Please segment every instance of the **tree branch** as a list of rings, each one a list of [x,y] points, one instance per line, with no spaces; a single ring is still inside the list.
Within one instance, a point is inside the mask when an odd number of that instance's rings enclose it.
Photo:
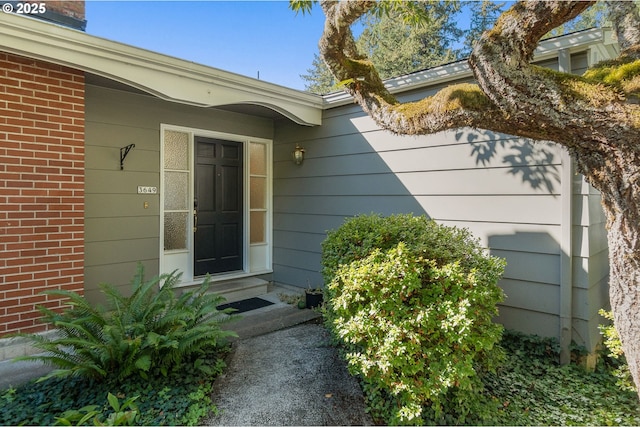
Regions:
[[[376,8],[373,1],[334,1],[324,0],[321,4],[326,16],[324,32],[320,42],[320,52],[336,79],[344,83],[346,89],[379,126],[398,134],[428,134],[452,128],[464,126],[479,128],[542,140],[550,140],[575,148],[606,141],[607,137],[599,132],[600,128],[610,130],[617,121],[611,119],[612,115],[627,121],[631,113],[624,102],[624,96],[618,88],[563,73],[554,72],[530,64],[539,40],[552,29],[574,18],[594,2],[557,0],[519,2],[501,16],[493,29],[482,36],[470,59],[470,64],[479,86],[466,84],[448,87],[436,95],[417,102],[402,104],[386,89],[373,64],[363,55],[357,51],[350,27],[358,18]]]
[[[636,4],[632,1],[621,1],[607,1],[606,3],[609,10],[609,18],[612,23],[623,55],[626,54],[638,59],[640,58],[640,49],[637,48],[640,43],[640,18]]]

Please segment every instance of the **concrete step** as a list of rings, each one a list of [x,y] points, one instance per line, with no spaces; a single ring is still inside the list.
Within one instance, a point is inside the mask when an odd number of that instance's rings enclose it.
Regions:
[[[249,277],[234,279],[218,282],[212,282],[210,288],[211,292],[217,293],[225,298],[227,302],[234,302],[266,294],[268,291],[269,282],[265,280],[255,277]]]
[[[245,315],[241,314],[237,315],[239,318],[223,325],[222,329],[235,331],[238,335],[238,339],[245,339],[266,334],[312,321],[319,321],[321,317],[320,313],[316,311],[308,309],[300,309],[299,308],[284,304],[276,307],[270,308],[264,311]]]

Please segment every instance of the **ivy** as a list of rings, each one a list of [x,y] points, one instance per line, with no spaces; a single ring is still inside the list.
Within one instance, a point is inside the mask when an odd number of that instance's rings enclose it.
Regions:
[[[197,425],[203,416],[210,414],[216,410],[210,397],[214,378],[221,373],[225,365],[218,353],[202,356],[209,369],[210,375],[203,375],[201,370],[197,370],[187,365],[164,376],[160,374],[148,376],[146,380],[138,376],[122,380],[110,379],[99,381],[85,377],[54,377],[38,382],[27,383],[19,387],[0,391],[0,425],[53,425],[65,412],[72,411],[95,405],[97,412],[107,414],[113,411],[106,397],[111,394],[122,400],[134,399],[139,414],[136,420],[136,425]]]

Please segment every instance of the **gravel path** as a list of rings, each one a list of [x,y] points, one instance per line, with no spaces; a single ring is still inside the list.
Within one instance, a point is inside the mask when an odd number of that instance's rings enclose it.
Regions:
[[[356,380],[348,374],[345,363],[338,356],[335,348],[329,345],[329,335],[321,325],[309,323],[235,342],[225,374],[218,379],[214,385],[213,400],[221,413],[205,421],[203,425],[280,425],[284,426],[305,425],[373,425],[370,416],[366,414],[362,391]]]

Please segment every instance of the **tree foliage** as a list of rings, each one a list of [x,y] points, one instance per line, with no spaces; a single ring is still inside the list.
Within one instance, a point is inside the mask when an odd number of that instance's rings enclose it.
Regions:
[[[500,14],[503,10],[505,3],[497,3],[491,0],[483,0],[479,1],[471,1],[466,3],[470,10],[471,15],[469,28],[465,33],[464,46],[461,53],[461,58],[465,58],[469,56],[472,51],[474,42],[479,39],[484,32],[492,27]]]
[[[307,91],[318,94],[326,94],[337,89],[337,83],[331,72],[318,54],[314,54],[314,58],[312,64],[312,68],[307,69],[307,73],[300,76],[306,82],[305,87]]]
[[[455,43],[463,36],[464,31],[458,28],[456,17],[460,14],[460,3],[450,1],[420,2],[420,15],[418,20],[409,20],[409,11],[399,7],[378,8],[377,12],[364,16],[360,23],[363,29],[356,42],[358,49],[366,53],[378,70],[382,78],[395,77],[456,60],[460,58],[460,53]],[[316,55],[310,69],[301,77],[307,82],[306,89],[315,93],[328,93],[339,89],[338,83],[320,57]]]
[[[481,34],[492,27],[500,14],[505,10],[506,2],[496,2],[492,0],[462,1],[439,0],[420,3],[428,16],[414,20],[407,20],[407,12],[391,8],[388,13],[383,13],[386,9],[380,9],[375,13],[365,15],[358,24],[364,28],[356,40],[358,48],[367,55],[383,79],[395,77],[466,58],[471,54],[474,42],[480,38]],[[310,92],[324,94],[341,89],[320,55],[315,54],[311,66],[301,78],[306,81],[305,88]],[[590,28],[601,27],[607,24],[604,3],[598,2],[595,6],[571,21],[549,32],[545,37],[551,37]],[[470,17],[468,28],[462,26],[459,19],[466,10]],[[304,2],[311,7],[313,2]]]
[[[462,31],[457,27],[455,18],[459,11],[459,3],[449,2],[425,2],[424,7],[430,17],[429,25],[413,25],[405,23],[398,12],[391,15],[368,15],[365,19],[365,27],[357,41],[358,48],[367,55],[376,66],[382,78],[394,77],[456,60],[459,56],[454,46],[455,41],[461,37]]]

